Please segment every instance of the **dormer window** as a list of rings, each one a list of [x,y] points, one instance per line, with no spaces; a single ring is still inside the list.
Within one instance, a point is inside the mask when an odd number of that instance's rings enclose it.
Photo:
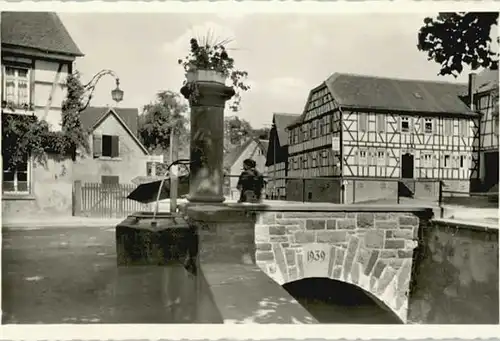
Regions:
[[[409,133],[410,131],[410,122],[409,117],[405,116],[404,116],[402,117],[401,118],[401,132],[404,133]]]
[[[425,118],[424,121],[424,133],[427,134],[432,134],[433,130],[433,122],[432,118]]]

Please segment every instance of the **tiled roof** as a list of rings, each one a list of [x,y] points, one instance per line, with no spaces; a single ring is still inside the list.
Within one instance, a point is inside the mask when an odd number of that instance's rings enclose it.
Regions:
[[[83,56],[83,54],[73,40],[60,19],[56,13],[50,12],[1,12],[1,40],[2,44],[31,48],[46,52],[58,53],[73,56]]]
[[[240,157],[249,145],[253,142],[257,142],[257,148],[262,148],[263,155],[267,154],[268,145],[268,141],[260,140],[256,137],[250,137],[242,144],[234,148],[228,153],[224,157],[224,168],[231,168],[234,164]]]
[[[276,128],[279,142],[282,147],[288,145],[288,133],[286,129],[289,125],[293,123],[300,118],[300,114],[280,113],[275,113],[273,118]]]
[[[259,142],[263,150],[263,154],[266,155],[267,153],[267,152],[269,145],[269,141],[267,140],[260,140]]]
[[[488,91],[499,87],[499,71],[497,70],[492,70],[486,69],[477,74],[476,81],[476,91],[479,92]]]
[[[83,128],[87,130],[92,129],[99,119],[108,112],[111,108],[109,107],[87,107],[84,111],[80,113],[80,120]],[[135,136],[137,136],[138,132],[138,108],[112,108],[120,117]]]
[[[234,164],[245,150],[255,139],[254,138],[250,138],[240,145],[233,148],[230,152],[225,155],[224,156],[224,168],[229,168],[233,166]]]
[[[339,73],[331,75],[325,82],[333,97],[341,107],[387,110],[421,113],[448,114],[474,114],[466,104],[459,97],[467,94],[468,88],[466,84],[417,80],[398,79]]]

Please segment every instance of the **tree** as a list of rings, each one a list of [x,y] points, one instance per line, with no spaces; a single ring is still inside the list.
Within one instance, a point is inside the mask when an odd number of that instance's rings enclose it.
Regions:
[[[155,102],[145,105],[142,114],[139,118],[139,137],[146,148],[151,152],[155,152],[159,151],[167,154],[170,147],[170,134],[173,128],[174,137],[178,138],[179,142],[178,146],[189,146],[189,140],[187,125],[188,121],[187,117],[183,115],[188,109],[187,105],[181,102],[179,94],[168,90],[166,91],[161,91],[157,94]],[[177,150],[174,145],[175,153]]]
[[[243,119],[241,119],[237,116],[230,116],[225,118],[224,123],[225,125],[224,130],[226,143],[230,145],[238,145],[245,140],[251,134],[253,130],[249,122]]]
[[[264,127],[263,128],[255,129],[253,130],[253,134],[259,138],[260,139],[264,140],[268,140],[269,138],[270,128]]]
[[[420,28],[418,35],[418,50],[427,52],[428,60],[433,60],[441,65],[440,75],[453,75],[456,77],[462,72],[464,64],[470,66],[473,71],[479,68],[485,68],[494,70],[498,70],[498,59],[499,55],[498,51],[493,51],[492,41],[490,34],[493,26],[498,24],[498,12],[468,12],[450,13],[441,13],[435,18],[428,17],[424,19],[424,26]]]

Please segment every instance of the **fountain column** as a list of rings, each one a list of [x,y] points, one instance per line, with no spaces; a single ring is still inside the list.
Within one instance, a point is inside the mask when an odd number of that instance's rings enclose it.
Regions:
[[[235,93],[233,88],[217,82],[198,81],[186,85],[181,88],[182,95],[189,100],[191,109],[190,156],[191,163],[190,168],[190,187],[188,201],[195,203],[221,203],[225,200],[223,193],[223,150],[224,128],[224,110],[225,104]]]

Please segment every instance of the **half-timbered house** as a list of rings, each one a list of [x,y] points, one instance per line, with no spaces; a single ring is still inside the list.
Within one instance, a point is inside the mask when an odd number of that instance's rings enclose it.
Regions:
[[[76,58],[83,55],[67,31],[57,14],[45,12],[1,12],[1,30],[2,116],[11,115],[34,115],[47,122],[52,130],[61,130],[61,108],[65,93],[65,81],[68,74],[72,72],[73,63]],[[26,155],[25,163],[20,164],[15,170],[6,167],[9,155],[2,153],[3,160],[2,209],[4,218],[20,214],[24,216],[57,213],[72,214],[72,159],[62,160],[49,157],[46,164],[42,166],[34,163],[30,155]]]
[[[479,126],[480,128],[480,140],[475,145],[475,149],[479,163],[479,176],[480,182],[475,190],[482,191],[488,191],[498,183],[499,177],[499,113],[498,108],[499,76],[498,70],[485,70],[476,75],[470,74],[470,86],[473,91],[472,97],[474,105],[474,109],[478,111],[482,114]]]
[[[286,130],[287,126],[297,120],[299,116],[298,114],[281,113],[275,113],[273,116],[273,120],[271,129],[269,133],[269,148],[267,149],[266,162],[266,172],[267,177],[266,196],[272,199],[278,199],[282,200],[286,199],[286,180],[285,178],[288,174],[288,135]]]
[[[296,200],[300,195],[305,196],[305,200],[339,202],[365,201],[397,198],[398,185],[405,185],[411,194],[423,191],[435,194],[436,188],[432,180],[443,180],[449,190],[468,191],[471,178],[478,178],[479,165],[472,152],[474,138],[478,137],[478,114],[472,111],[459,96],[467,96],[468,88],[466,84],[396,79],[336,73],[310,91],[304,111],[299,120],[289,126],[289,176],[333,178],[309,183],[306,188],[298,182],[289,181],[288,188],[297,195],[291,195],[289,200]]]

